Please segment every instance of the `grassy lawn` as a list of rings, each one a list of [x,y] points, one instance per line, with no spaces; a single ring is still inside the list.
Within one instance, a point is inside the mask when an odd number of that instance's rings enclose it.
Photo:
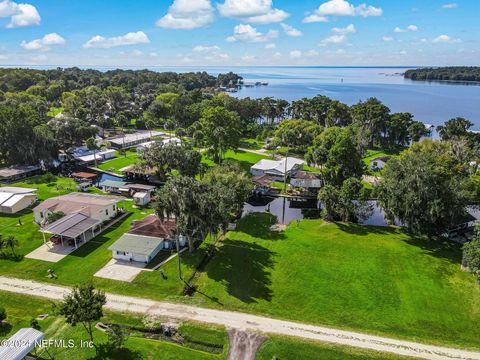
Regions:
[[[241,166],[246,172],[250,172],[250,167],[262,159],[267,159],[270,157],[262,155],[245,151],[239,150],[236,152],[230,150],[225,153],[225,160],[232,160],[238,162]],[[202,162],[212,167],[216,165],[213,160],[208,157],[205,153],[202,153]]]
[[[47,319],[38,321],[41,331],[45,333],[46,339],[55,339],[74,340],[74,348],[49,347],[49,353],[56,359],[80,360],[89,359],[156,359],[160,353],[162,359],[196,359],[203,360],[224,359],[228,351],[228,338],[225,330],[206,327],[191,323],[182,324],[178,331],[188,340],[183,346],[172,342],[146,339],[140,332],[133,332],[127,340],[123,349],[119,351],[110,349],[107,345],[108,339],[106,333],[98,330],[94,330],[94,338],[99,348],[98,355],[93,348],[83,348],[79,346],[81,340],[88,341],[88,336],[81,325],[73,327],[65,323],[63,318],[55,314],[53,303],[47,300],[4,292],[0,292],[0,304],[7,309],[7,322],[0,333],[0,339],[7,338],[23,327],[30,327],[30,320],[43,313],[50,314]],[[100,321],[138,328],[143,328],[142,317],[118,313],[105,312],[105,316]],[[206,343],[223,347],[222,353],[218,354],[207,352],[203,349],[199,349],[198,342]],[[43,353],[41,359],[50,359],[46,353]]]
[[[240,147],[243,148],[255,150],[259,150],[262,149],[265,144],[264,141],[259,140],[251,138],[245,138],[240,141]]]
[[[103,169],[101,170],[111,171],[118,174],[123,174],[119,170],[127,166],[134,164],[138,162],[138,153],[134,151],[127,151],[126,156],[117,152],[117,156],[115,159],[109,160],[103,163],[98,165],[98,168]]]
[[[461,252],[458,247],[443,245],[423,240],[415,240],[396,229],[340,224],[330,224],[316,220],[306,220],[292,223],[284,233],[273,233],[268,229],[272,221],[269,214],[258,214],[243,219],[237,227],[237,231],[230,232],[217,254],[208,265],[197,283],[201,292],[219,301],[224,308],[263,314],[283,318],[429,342],[480,348],[480,287],[469,273],[460,271]],[[206,305],[214,306],[207,298],[202,298]]]
[[[375,150],[369,149],[371,150],[368,150],[363,158],[363,162],[365,163],[367,170],[367,174],[370,175],[376,176],[380,176],[381,172],[382,171],[374,171],[372,170],[370,165],[370,161],[378,157],[385,156],[395,157],[399,155],[400,151],[401,150]]]
[[[354,348],[331,344],[322,343],[284,337],[273,336],[268,339],[262,346],[257,353],[256,360],[287,359],[307,359],[330,360],[346,360],[344,359],[359,360],[375,359],[382,360],[390,360],[411,359],[411,358],[396,356],[392,354],[383,353]]]
[[[48,113],[47,111],[47,116],[54,117],[58,115],[59,113],[63,112],[64,108],[62,107],[52,107]]]

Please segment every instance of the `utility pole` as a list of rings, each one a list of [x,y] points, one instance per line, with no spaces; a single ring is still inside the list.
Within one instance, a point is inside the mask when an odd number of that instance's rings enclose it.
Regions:
[[[177,255],[178,265],[178,269],[179,279],[182,280],[183,280],[181,270],[180,250],[179,241],[179,236],[177,235],[175,236],[176,240]]]

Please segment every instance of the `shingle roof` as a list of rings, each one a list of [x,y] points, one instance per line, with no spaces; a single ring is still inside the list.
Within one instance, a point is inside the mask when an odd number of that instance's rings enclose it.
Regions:
[[[298,171],[296,175],[295,176],[296,179],[313,180],[319,179],[320,178],[320,174],[310,172],[306,171]]]
[[[136,221],[132,223],[132,229],[127,233],[132,234],[150,236],[154,237],[167,239],[172,237],[175,233],[176,229],[176,221],[172,219],[170,220],[162,220],[156,215],[152,214],[141,220]]]
[[[55,211],[60,211],[68,214],[81,211],[89,214],[93,211],[99,210],[105,206],[117,203],[124,199],[120,197],[99,195],[80,193],[75,192],[65,195],[47,199],[33,209],[36,211],[42,211],[46,210]]]
[[[126,252],[138,255],[142,255],[147,256],[151,255],[158,247],[162,245],[163,239],[155,237],[140,235],[130,234],[128,233],[123,235],[112,245],[107,250]]]

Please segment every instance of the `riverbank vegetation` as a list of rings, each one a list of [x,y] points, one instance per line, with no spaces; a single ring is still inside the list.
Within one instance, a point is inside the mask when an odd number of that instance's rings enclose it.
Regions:
[[[404,73],[405,78],[413,80],[430,81],[446,81],[469,82],[480,82],[480,67],[465,67],[459,66],[457,67],[449,67],[427,68],[422,68],[418,69],[408,70]]]

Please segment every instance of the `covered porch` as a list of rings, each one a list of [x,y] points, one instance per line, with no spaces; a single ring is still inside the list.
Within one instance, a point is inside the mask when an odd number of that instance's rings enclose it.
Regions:
[[[102,231],[101,226],[101,221],[89,217],[80,213],[68,215],[40,229],[43,235],[44,245],[48,241],[54,245],[73,247],[76,249],[83,244],[94,238],[98,233]],[[47,240],[47,236],[50,238]]]

